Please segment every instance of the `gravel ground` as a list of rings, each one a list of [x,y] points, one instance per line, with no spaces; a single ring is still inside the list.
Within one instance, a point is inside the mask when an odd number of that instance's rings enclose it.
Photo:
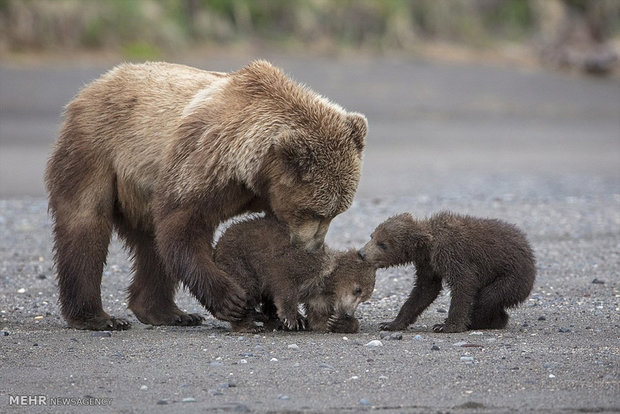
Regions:
[[[183,310],[203,313],[207,321],[199,328],[153,327],[142,325],[127,311],[123,290],[129,283],[130,263],[119,242],[113,242],[103,280],[104,307],[114,315],[128,316],[134,325],[130,331],[105,334],[66,329],[59,315],[50,251],[50,227],[44,199],[0,201],[0,227],[5,235],[0,243],[2,284],[0,324],[6,336],[0,337],[2,369],[2,394],[111,398],[114,411],[130,412],[161,411],[171,408],[200,412],[205,410],[310,411],[354,411],[375,409],[416,412],[463,410],[498,412],[506,411],[620,411],[619,389],[620,215],[620,195],[605,197],[558,200],[470,200],[466,202],[409,198],[360,200],[334,222],[327,242],[338,249],[361,245],[380,220],[400,211],[436,211],[447,206],[460,212],[496,217],[518,223],[529,235],[538,259],[538,280],[529,301],[513,312],[507,330],[436,334],[429,327],[445,319],[450,297],[446,292],[400,337],[378,332],[377,324],[394,316],[412,286],[415,271],[407,266],[379,271],[374,297],[358,309],[362,332],[350,335],[311,333],[269,333],[249,336],[230,333],[227,324],[211,318],[187,292],[179,292],[178,303]],[[379,339],[381,346],[368,345]]]
[[[104,306],[112,315],[128,317],[134,325],[129,331],[101,333],[68,329],[60,317],[51,250],[51,229],[41,183],[43,165],[58,126],[60,109],[85,80],[91,79],[104,68],[14,68],[0,65],[0,360],[0,412],[26,411],[12,402],[11,396],[42,396],[46,406],[28,408],[33,412],[166,412],[170,411],[347,412],[371,411],[400,412],[620,412],[620,122],[620,84],[616,81],[595,80],[480,66],[449,66],[395,59],[349,60],[273,57],[273,61],[345,107],[365,112],[371,122],[362,179],[354,206],[333,221],[326,243],[340,249],[362,246],[378,222],[405,210],[424,217],[442,209],[511,221],[526,231],[537,256],[538,277],[532,294],[522,307],[512,311],[507,329],[453,334],[433,333],[431,327],[445,318],[450,296],[445,291],[408,330],[395,335],[378,332],[378,323],[394,317],[411,289],[416,272],[409,266],[378,271],[374,297],[358,309],[362,332],[350,335],[305,332],[246,335],[230,333],[228,324],[215,320],[184,290],[177,294],[180,308],[206,316],[202,327],[152,327],[140,324],[126,308],[125,290],[130,280],[130,262],[119,241],[113,240],[104,274],[102,292]],[[212,64],[202,62],[199,66],[223,70],[239,67],[240,59],[221,59]]]

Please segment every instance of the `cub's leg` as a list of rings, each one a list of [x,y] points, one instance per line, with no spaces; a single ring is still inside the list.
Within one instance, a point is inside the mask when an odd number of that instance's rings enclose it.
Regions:
[[[428,267],[416,269],[417,275],[414,287],[405,303],[401,308],[397,316],[393,321],[381,323],[379,328],[382,330],[394,331],[407,329],[408,326],[415,322],[417,318],[438,296],[442,288],[442,279]]]
[[[128,306],[142,323],[154,325],[170,325],[191,326],[200,325],[204,318],[199,314],[188,314],[183,312],[175,305],[174,298],[178,284],[177,280],[166,273],[165,268],[155,247],[154,236],[146,232],[132,229],[121,220],[117,220],[119,233],[126,242],[134,257],[134,273],[132,282],[128,290]]]
[[[274,295],[274,303],[277,309],[277,316],[283,324],[286,329],[291,330],[307,330],[308,321],[298,312],[298,295],[294,285],[287,283],[282,283],[278,288],[278,294]]]
[[[349,316],[342,316],[332,315],[328,320],[327,324],[329,332],[346,333],[355,333],[359,332],[359,321],[355,317]]]
[[[472,316],[471,329],[502,329],[508,324],[509,316],[504,309],[514,303],[510,298],[510,287],[509,280],[504,277],[498,277],[494,282],[481,289],[477,297]]]
[[[467,331],[471,324],[471,316],[476,293],[476,275],[472,272],[463,270],[461,271],[451,271],[446,274],[446,278],[449,282],[451,287],[451,300],[447,318],[443,324],[437,324],[432,327],[435,332],[453,333]]]

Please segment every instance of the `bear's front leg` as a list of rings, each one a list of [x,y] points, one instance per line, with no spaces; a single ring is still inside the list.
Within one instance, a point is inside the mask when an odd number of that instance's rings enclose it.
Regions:
[[[213,260],[212,241],[215,225],[210,223],[195,209],[177,209],[158,219],[156,226],[156,238],[158,250],[169,274],[176,275],[179,279],[199,301],[204,306],[218,319],[231,322],[244,320],[252,311],[249,306],[246,293],[234,280],[216,266]]]

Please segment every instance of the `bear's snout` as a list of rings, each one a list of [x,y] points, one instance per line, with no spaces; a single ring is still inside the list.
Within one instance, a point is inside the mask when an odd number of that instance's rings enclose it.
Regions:
[[[366,257],[364,251],[363,253],[363,249],[361,249],[357,251],[357,254],[360,259],[365,260],[366,260]]]

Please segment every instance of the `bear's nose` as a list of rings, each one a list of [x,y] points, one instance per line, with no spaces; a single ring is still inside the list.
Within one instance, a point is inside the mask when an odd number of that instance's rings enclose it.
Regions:
[[[365,260],[365,256],[362,250],[360,248],[357,253],[360,258],[360,259]]]

